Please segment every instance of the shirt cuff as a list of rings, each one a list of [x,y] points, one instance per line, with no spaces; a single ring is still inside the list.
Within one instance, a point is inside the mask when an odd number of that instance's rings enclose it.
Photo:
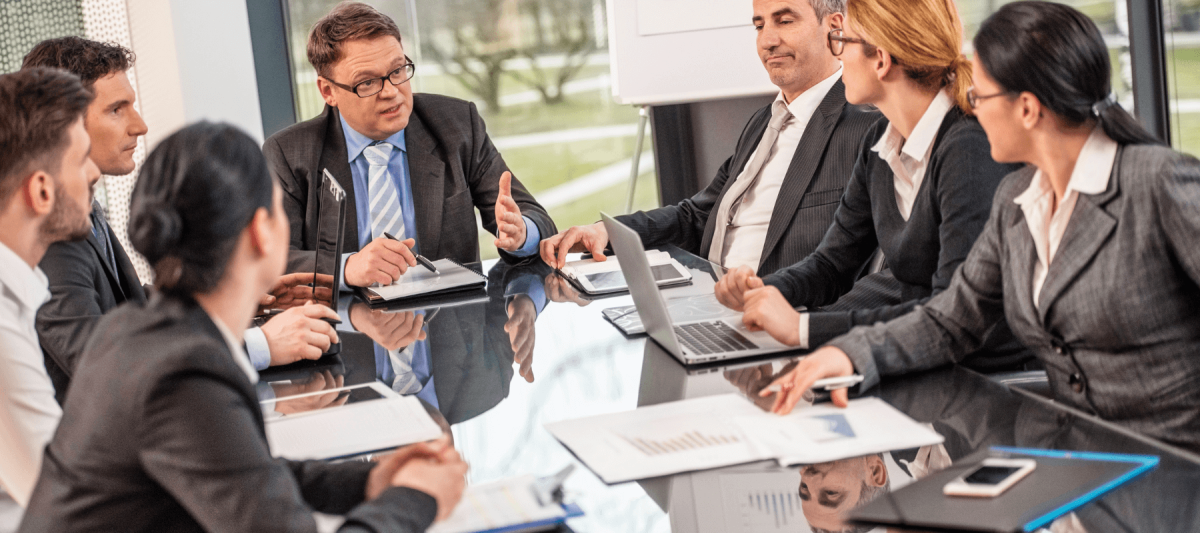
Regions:
[[[809,349],[809,328],[810,314],[806,312],[801,312],[799,320],[798,331],[799,348],[804,349]]]
[[[538,252],[539,244],[541,239],[540,232],[537,225],[528,216],[523,216],[526,227],[527,238],[523,246],[512,253],[513,256],[522,258],[532,256]]]
[[[345,276],[346,268],[346,264],[350,256],[355,254],[352,252],[350,253],[343,253],[341,260],[340,271],[341,273],[340,290],[345,291],[352,291],[352,288],[347,285]]]
[[[545,294],[544,278],[534,274],[522,274],[515,279],[509,282],[506,288],[505,295],[506,302],[513,297],[523,294],[528,296],[535,305],[536,313],[540,315],[548,301]]]
[[[256,327],[245,330],[244,341],[250,361],[255,369],[260,371],[269,367],[271,361],[269,345],[264,332],[260,328]]]

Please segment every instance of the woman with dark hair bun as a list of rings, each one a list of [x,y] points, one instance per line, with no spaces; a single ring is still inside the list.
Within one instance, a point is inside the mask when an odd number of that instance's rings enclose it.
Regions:
[[[57,433],[46,450],[39,479],[20,531],[316,531],[312,510],[347,515],[342,531],[424,531],[436,518],[448,516],[462,494],[466,465],[446,440],[407,447],[377,462],[322,463],[273,460],[265,438],[262,415],[253,387],[258,377],[242,348],[240,334],[252,320],[260,298],[284,271],[290,230],[281,206],[281,189],[273,183],[256,142],[232,126],[200,122],[171,135],[151,153],[143,167],[133,195],[130,224],[132,245],[155,266],[157,293],[145,304],[128,304],[104,316],[79,364]]]
[[[816,379],[862,373],[869,387],[882,375],[899,374],[954,362],[977,346],[988,328],[1002,318],[1044,364],[1055,400],[1192,451],[1200,450],[1200,362],[1200,258],[1200,161],[1161,145],[1111,98],[1109,54],[1097,28],[1088,17],[1066,5],[1035,1],[1006,4],[984,22],[975,41],[974,85],[968,98],[988,138],[995,161],[1025,162],[1029,166],[1008,176],[997,191],[989,222],[948,289],[923,307],[886,324],[855,330],[817,351],[777,381],[786,389],[776,400],[775,411],[788,412]],[[835,403],[845,405],[846,392],[834,392]]]

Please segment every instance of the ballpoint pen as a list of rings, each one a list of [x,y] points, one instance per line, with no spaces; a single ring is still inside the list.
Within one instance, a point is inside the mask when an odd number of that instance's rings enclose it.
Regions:
[[[829,391],[851,387],[863,381],[864,377],[861,375],[853,375],[849,376],[820,379],[813,383],[810,389]],[[776,393],[781,392],[782,388],[780,385],[773,385],[764,389],[767,392],[772,392]]]
[[[431,261],[419,254],[414,254],[417,262],[431,272],[437,275],[441,275],[439,271]],[[400,242],[401,240],[390,234],[391,233],[384,232],[384,236],[395,241]]]
[[[284,312],[284,309],[273,308],[267,310],[256,317],[266,320]],[[333,326],[339,325],[342,323],[340,319],[336,319],[325,317],[320,317],[319,319]]]

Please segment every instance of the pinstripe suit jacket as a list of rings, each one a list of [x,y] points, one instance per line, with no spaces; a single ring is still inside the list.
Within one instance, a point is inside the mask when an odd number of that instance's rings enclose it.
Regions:
[[[845,103],[844,83],[839,79],[829,91],[808,122],[780,189],[768,228],[758,271],[760,277],[797,262],[815,250],[829,226],[853,169],[859,146],[870,127],[882,116],[878,112]],[[771,117],[771,106],[767,105],[753,115],[742,132],[733,155],[726,160],[708,187],[678,204],[616,218],[638,232],[647,248],[672,244],[703,257],[708,256],[716,222],[710,215],[720,204],[725,194],[754,153]]]
[[[1105,192],[1080,195],[1040,295],[1040,305],[1034,306],[1032,288],[1036,251],[1024,214],[1013,200],[1027,188],[1036,169],[1028,167],[1007,176],[997,191],[988,223],[948,289],[912,312],[888,323],[853,330],[829,343],[845,351],[871,387],[881,375],[898,374],[955,361],[979,346],[985,331],[1003,317],[1019,340],[1033,351],[1045,365],[1056,400],[1143,433],[1193,450],[1200,449],[1200,245],[1200,161],[1159,146],[1122,146]]]

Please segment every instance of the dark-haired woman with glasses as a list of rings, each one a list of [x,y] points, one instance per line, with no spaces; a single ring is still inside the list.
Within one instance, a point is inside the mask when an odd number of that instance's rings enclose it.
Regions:
[[[764,329],[781,342],[813,349],[853,328],[899,317],[948,287],[954,272],[964,260],[986,222],[993,194],[1003,177],[1020,167],[993,162],[987,138],[968,108],[967,90],[971,83],[971,63],[961,56],[962,28],[952,0],[849,0],[845,28],[833,29],[827,37],[832,52],[842,60],[847,102],[874,105],[885,116],[863,141],[854,171],[831,226],[817,250],[802,262],[758,280],[749,269],[737,269],[716,285],[717,298],[726,306],[743,311],[748,327]],[[982,371],[1021,369],[1029,356],[1000,324],[986,346],[995,357],[976,357],[966,364]],[[885,258],[888,269],[857,279],[877,247]],[[795,312],[794,306],[806,306],[808,312]]]
[[[972,101],[996,159],[1030,165],[1008,177],[997,191],[989,223],[949,289],[919,309],[887,324],[856,330],[816,352],[778,381],[789,391],[776,400],[776,411],[789,412],[801,392],[816,379],[861,372],[870,386],[881,375],[905,373],[955,361],[976,347],[989,326],[1004,317],[1015,334],[1044,363],[1055,400],[1159,439],[1200,451],[1200,258],[1200,161],[1162,146],[1111,98],[1109,53],[1097,27],[1087,16],[1068,6],[1045,2],[1019,2],[1005,5],[983,23],[975,40],[976,60]],[[845,404],[844,392],[834,402]]]

